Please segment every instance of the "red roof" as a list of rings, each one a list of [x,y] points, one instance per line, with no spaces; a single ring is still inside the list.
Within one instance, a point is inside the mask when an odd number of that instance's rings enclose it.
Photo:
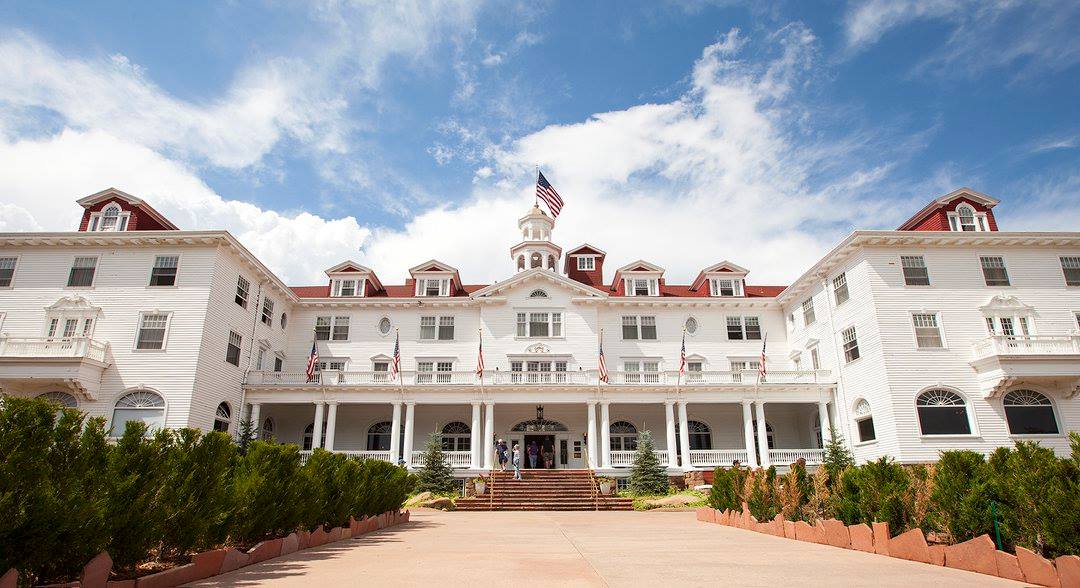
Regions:
[[[660,297],[689,297],[712,298],[708,290],[703,288],[695,291],[691,290],[689,285],[676,285],[664,284],[659,286],[660,293]],[[754,286],[746,285],[745,288],[746,297],[750,298],[763,297],[775,297],[787,287],[785,286]],[[621,287],[619,292],[612,294],[615,296],[622,296]]]
[[[405,284],[403,285],[386,285],[383,290],[368,294],[368,298],[415,298],[415,284]],[[290,286],[291,290],[300,298],[330,298],[330,285],[320,285],[318,286]],[[453,296],[466,296],[487,286],[485,285],[463,285],[464,292],[458,291]]]

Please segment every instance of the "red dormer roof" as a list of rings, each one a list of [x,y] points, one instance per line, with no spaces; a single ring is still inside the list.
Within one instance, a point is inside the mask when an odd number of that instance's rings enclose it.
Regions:
[[[1000,201],[989,196],[967,188],[961,188],[934,200],[900,226],[897,230],[904,231],[949,231],[948,213],[953,211],[962,204],[967,203],[978,213],[985,213],[989,231],[997,231],[997,225],[991,210]]]
[[[690,289],[696,291],[707,282],[707,274],[716,273],[730,273],[744,278],[749,273],[748,270],[728,261],[725,260],[703,269],[691,284]]]
[[[123,211],[129,213],[130,219],[125,230],[130,231],[163,230],[178,230],[178,227],[162,215],[146,202],[141,199],[114,188],[110,188],[83,198],[76,201],[85,209],[78,231],[83,232],[88,231],[90,218],[93,213],[99,212],[111,203],[115,202]]]
[[[415,296],[415,282],[411,280],[403,285],[385,285],[381,290],[369,293],[363,297],[350,297],[349,300],[354,300],[368,298],[427,298]],[[301,299],[330,298],[330,285],[320,285],[318,286],[291,286],[290,289]],[[479,285],[464,285],[454,291],[451,297],[465,297],[487,286],[483,284]]]

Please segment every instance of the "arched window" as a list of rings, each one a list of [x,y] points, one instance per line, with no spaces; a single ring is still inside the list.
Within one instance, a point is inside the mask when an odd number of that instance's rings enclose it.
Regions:
[[[123,396],[116,402],[113,413],[112,426],[112,435],[119,436],[123,434],[129,421],[138,421],[147,424],[147,434],[164,427],[165,423],[165,402],[161,396],[149,390],[136,390]]]
[[[1003,399],[1004,410],[1010,433],[1014,435],[1045,434],[1058,434],[1059,430],[1050,399],[1037,391],[1020,389],[1008,392]]]
[[[109,205],[103,210],[100,230],[105,231],[113,231],[117,230],[117,225],[120,210],[118,206],[114,205]]]
[[[855,403],[853,413],[857,428],[859,440],[861,442],[871,441],[876,439],[876,432],[874,426],[872,412],[869,403],[864,399],[860,399]]]
[[[557,263],[555,257],[549,254],[548,259],[548,269],[550,269],[554,271],[556,268]]]
[[[517,259],[517,270],[521,270],[525,268],[525,258],[523,255],[519,255]]]
[[[958,394],[946,389],[932,389],[924,392],[919,395],[916,402],[918,417],[922,435],[942,435],[971,434],[971,427],[965,400]]]
[[[313,450],[313,443],[314,423],[311,423],[305,428],[302,443],[302,450]],[[321,433],[320,440],[320,447],[325,447],[326,427],[324,422]]]
[[[957,214],[961,231],[977,231],[976,227],[974,211],[971,207],[965,204],[957,207]]]
[[[221,402],[217,407],[213,425],[213,431],[228,432],[231,419],[231,410],[229,405],[225,402]]]
[[[266,417],[263,421],[261,428],[261,439],[266,440],[274,439],[275,424],[274,420],[270,417]]]
[[[775,449],[775,443],[774,430],[772,425],[766,421],[766,434],[768,449]],[[761,451],[758,439],[758,429],[757,420],[755,419],[753,423],[754,433],[755,450],[757,451],[758,455],[761,455]]]
[[[529,296],[531,298],[548,298],[548,294],[544,290],[540,289],[536,289],[531,292]]]
[[[542,254],[538,253],[533,253],[530,257],[530,269],[542,267],[543,262],[543,258]]]
[[[77,408],[78,404],[77,399],[70,393],[59,391],[53,391],[41,394],[37,397],[57,405],[61,408]]]
[[[392,423],[388,421],[384,421],[372,425],[369,429],[367,435],[367,449],[370,451],[389,451],[391,447],[391,441]]]
[[[618,421],[610,424],[610,449],[613,451],[632,451],[637,450],[638,432],[635,426],[631,423],[624,421]]]
[[[442,447],[444,451],[470,451],[471,445],[471,430],[469,426],[462,422],[451,422],[444,426],[442,430]]]
[[[708,450],[712,449],[711,438],[711,429],[704,423],[690,419],[687,424],[689,432],[689,444],[691,450]],[[679,423],[675,422],[676,443],[676,447],[681,447],[681,433]]]

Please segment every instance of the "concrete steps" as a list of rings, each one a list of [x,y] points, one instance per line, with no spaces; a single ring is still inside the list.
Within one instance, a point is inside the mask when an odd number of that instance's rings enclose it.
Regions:
[[[484,511],[489,510],[523,511],[570,510],[580,511],[593,510],[632,510],[632,499],[606,496],[594,494],[592,479],[588,470],[527,470],[522,472],[523,480],[514,480],[512,471],[494,473],[483,478],[493,477],[493,484],[489,482],[488,490],[493,495],[458,499],[455,504],[458,510]]]

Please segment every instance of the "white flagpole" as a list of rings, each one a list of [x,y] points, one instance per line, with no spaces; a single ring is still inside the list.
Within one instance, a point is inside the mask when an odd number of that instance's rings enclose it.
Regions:
[[[481,395],[483,399],[485,394],[484,389],[484,369],[479,370],[479,372]],[[481,355],[478,355],[478,363],[482,357],[482,328],[478,327],[479,343],[479,352]]]
[[[398,366],[397,372],[397,376],[399,384],[399,391],[402,398],[404,398],[403,375],[403,371],[400,360],[401,355],[400,350],[400,338],[399,329],[395,326],[395,350],[397,357],[392,358],[392,362],[397,362]]]

